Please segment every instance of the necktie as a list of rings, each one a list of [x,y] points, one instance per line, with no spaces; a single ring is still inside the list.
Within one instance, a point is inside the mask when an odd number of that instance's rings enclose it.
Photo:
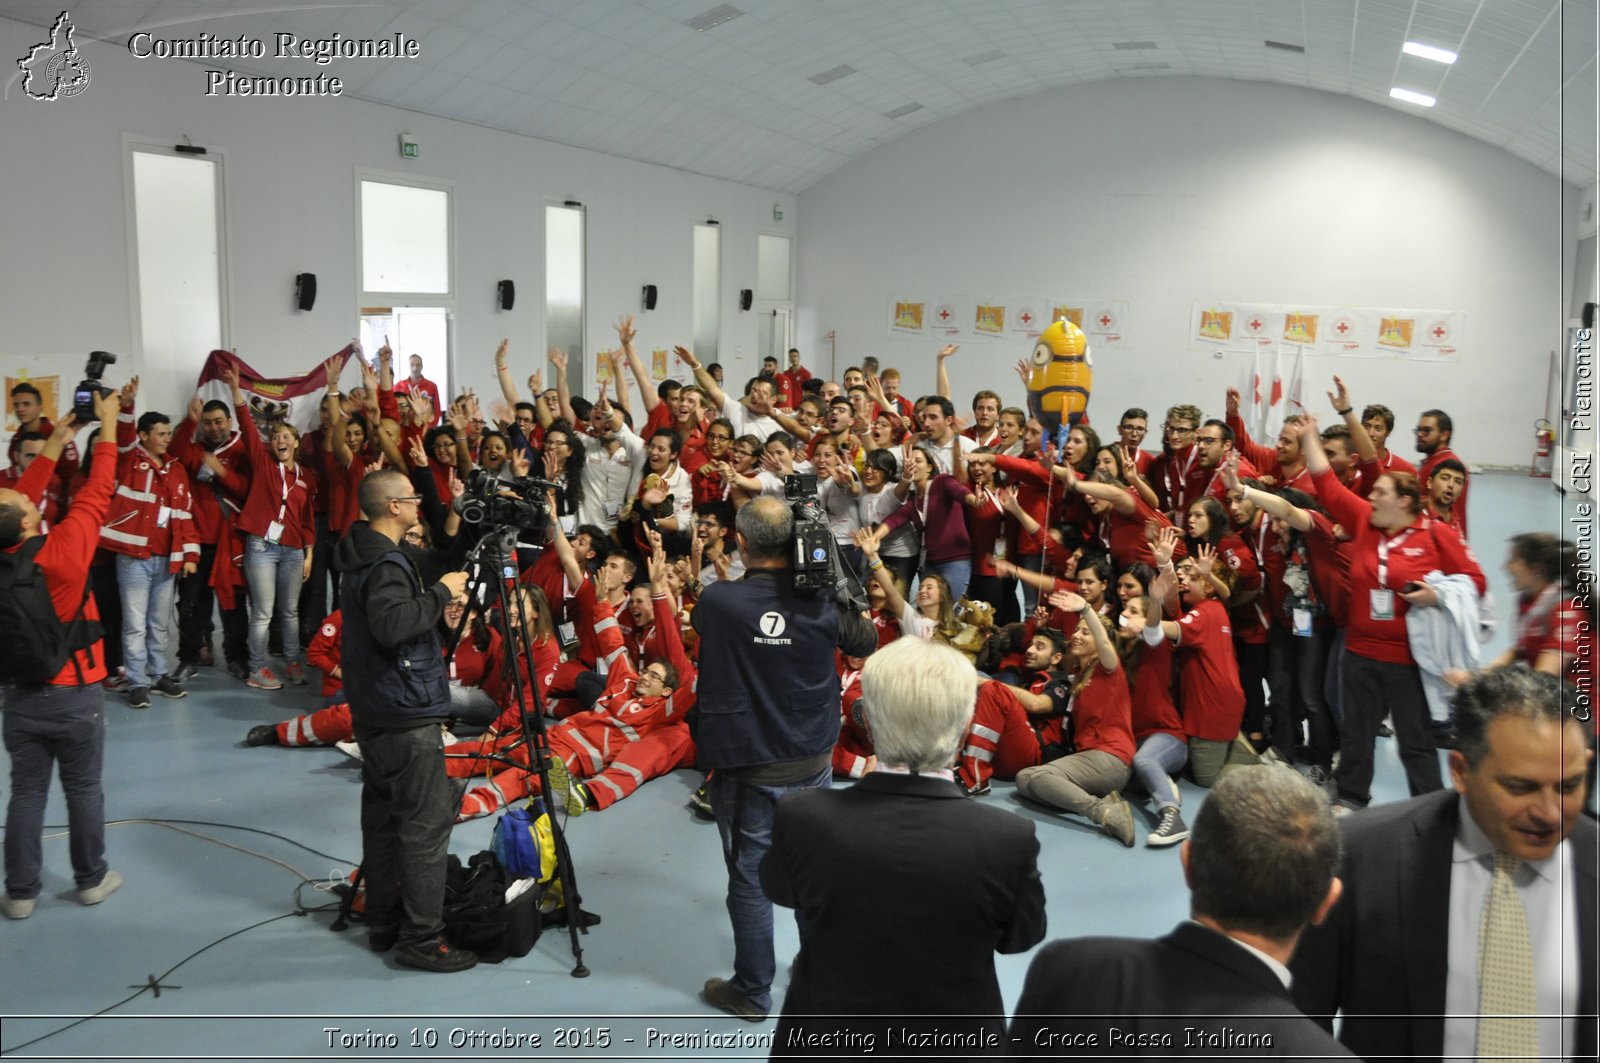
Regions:
[[[1480,929],[1479,955],[1480,1013],[1477,1035],[1477,1056],[1479,1061],[1536,1060],[1539,1050],[1533,960],[1525,909],[1512,880],[1523,861],[1497,850],[1493,878]]]

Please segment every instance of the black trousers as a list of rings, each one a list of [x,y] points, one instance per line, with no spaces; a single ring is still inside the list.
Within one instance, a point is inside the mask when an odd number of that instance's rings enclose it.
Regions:
[[[1247,735],[1265,734],[1266,724],[1267,702],[1265,685],[1268,673],[1268,646],[1263,644],[1246,643],[1235,638],[1234,646],[1245,702],[1241,731]],[[1287,757],[1292,754],[1292,750],[1284,751]]]
[[[122,619],[121,598],[114,555],[108,555],[112,560],[91,565],[91,584],[99,612],[102,631],[109,636],[103,639],[106,667],[113,678],[123,663],[121,639]]]
[[[1335,749],[1337,729],[1324,695],[1325,675],[1333,634],[1331,630],[1314,631],[1311,636],[1301,636],[1275,622],[1269,630],[1269,661],[1268,684],[1271,696],[1272,743],[1284,757],[1291,757],[1302,741],[1300,721],[1305,720],[1308,727],[1311,763],[1328,769]]]
[[[444,768],[442,732],[436,724],[403,731],[381,731],[355,723],[354,730],[363,755],[363,783],[361,816],[367,921],[371,929],[397,929],[399,946],[421,945],[443,932],[442,912],[449,840],[459,802]]]
[[[333,611],[328,602],[338,602],[338,574],[330,565],[331,555],[340,537],[329,531],[327,513],[318,513],[315,518],[316,526],[316,541],[312,556],[311,574],[302,586],[298,606],[301,648],[308,646],[325,617]],[[332,581],[332,598],[329,594],[330,577]]]
[[[197,570],[193,575],[180,578],[178,588],[179,634],[178,660],[185,664],[197,664],[202,648],[210,639],[216,596],[210,584],[217,548],[214,544],[202,544]],[[244,591],[241,587],[237,606],[230,610],[222,610],[225,660],[231,661],[247,661],[248,611],[243,601]]]
[[[1370,800],[1370,788],[1374,770],[1374,751],[1378,727],[1387,713],[1390,717],[1412,797],[1444,788],[1427,702],[1416,666],[1380,662],[1345,649],[1342,672],[1344,714],[1341,726],[1340,761],[1336,776],[1340,802],[1364,807]]]

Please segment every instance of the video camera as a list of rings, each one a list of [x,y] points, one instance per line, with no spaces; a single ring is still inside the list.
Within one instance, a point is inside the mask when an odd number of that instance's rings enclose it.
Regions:
[[[95,406],[96,396],[108,397],[113,391],[100,385],[106,367],[117,362],[117,355],[103,351],[93,351],[89,356],[85,371],[85,379],[75,388],[72,412],[76,423],[80,425],[96,421],[98,417]]]
[[[501,479],[481,468],[469,471],[464,492],[452,505],[465,523],[477,525],[490,524],[519,529],[536,538],[544,532],[549,518],[546,491],[559,486],[549,481],[533,477]]]
[[[832,530],[818,496],[816,475],[790,473],[784,480],[785,496],[794,518],[794,534],[789,552],[795,592],[813,594],[833,592],[841,603],[855,605],[860,610],[865,610],[865,594],[855,576],[845,570],[837,552]]]

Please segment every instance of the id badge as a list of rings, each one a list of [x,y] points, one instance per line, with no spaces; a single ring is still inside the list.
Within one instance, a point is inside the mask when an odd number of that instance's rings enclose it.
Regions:
[[[578,642],[575,626],[574,622],[566,622],[559,625],[558,632],[560,641],[564,647],[574,645]]]
[[[1301,637],[1313,637],[1313,619],[1310,611],[1303,608],[1295,608],[1292,612],[1294,635]]]
[[[1374,588],[1369,591],[1369,599],[1370,619],[1378,621],[1385,621],[1394,619],[1395,615],[1394,600],[1394,592],[1386,588]]]
[[[997,538],[995,545],[993,555],[996,561],[1001,561],[1006,559],[1006,542],[1004,538]]]
[[[163,505],[159,507],[156,519],[156,526],[159,528],[166,528],[169,524],[172,510],[169,506]]]
[[[272,521],[268,526],[264,538],[270,543],[277,545],[280,541],[285,527],[277,521]]]

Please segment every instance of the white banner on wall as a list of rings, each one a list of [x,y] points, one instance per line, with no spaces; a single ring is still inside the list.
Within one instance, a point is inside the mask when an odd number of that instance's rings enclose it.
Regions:
[[[1081,326],[1094,346],[1098,349],[1121,347],[1125,345],[1128,316],[1126,300],[1105,300],[1087,304]]]
[[[928,320],[930,335],[946,338],[955,338],[964,334],[964,322],[970,319],[972,303],[964,296],[946,296],[934,301],[931,316]]]
[[[1316,354],[1448,362],[1460,359],[1466,314],[1462,311],[1302,305],[1293,306],[1225,301],[1193,303],[1190,334],[1191,350],[1268,348],[1280,344],[1293,348],[1309,348]]]

